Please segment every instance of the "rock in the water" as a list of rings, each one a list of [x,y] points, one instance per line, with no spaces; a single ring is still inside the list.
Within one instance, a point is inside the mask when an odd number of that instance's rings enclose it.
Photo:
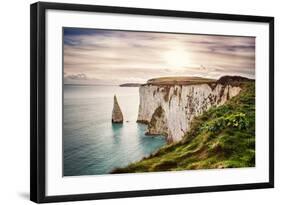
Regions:
[[[112,115],[112,122],[115,123],[123,123],[123,115],[120,107],[117,100],[116,95],[114,95],[114,101]]]

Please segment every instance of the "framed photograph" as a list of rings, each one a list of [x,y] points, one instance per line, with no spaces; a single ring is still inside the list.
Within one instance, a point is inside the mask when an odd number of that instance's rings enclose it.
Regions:
[[[40,2],[31,5],[31,113],[30,196],[31,200],[38,203],[176,194],[266,188],[274,188],[274,17],[240,15],[134,8]]]

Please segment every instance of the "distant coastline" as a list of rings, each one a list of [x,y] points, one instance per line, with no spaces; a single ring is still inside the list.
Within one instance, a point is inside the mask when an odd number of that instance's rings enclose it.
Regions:
[[[123,83],[125,84],[121,84],[118,86],[123,87],[139,87],[143,84],[139,83]]]
[[[139,87],[143,84],[139,83],[130,83],[118,84],[120,85],[116,84],[74,84],[76,83],[70,84],[68,83],[63,85],[68,86],[111,86],[126,87]]]
[[[102,84],[64,84],[64,86],[118,86],[120,85],[116,85]]]

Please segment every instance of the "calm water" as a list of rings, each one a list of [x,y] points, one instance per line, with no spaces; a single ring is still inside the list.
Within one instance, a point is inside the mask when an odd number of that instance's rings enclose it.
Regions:
[[[166,143],[163,136],[151,137],[144,134],[146,131],[146,126],[136,122],[138,111],[139,99],[138,92],[138,88],[133,87],[103,86],[84,86],[64,85],[64,130],[63,141],[64,157],[63,161],[64,169],[64,176],[86,175],[105,174],[117,167],[122,167],[139,160],[157,150]],[[116,93],[118,101],[123,113],[124,120],[124,124],[112,124],[111,119],[113,104],[113,97]]]

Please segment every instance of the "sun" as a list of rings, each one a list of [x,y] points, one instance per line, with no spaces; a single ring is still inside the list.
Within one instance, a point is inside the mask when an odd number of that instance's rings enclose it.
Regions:
[[[186,51],[186,50],[181,47],[177,47],[174,49],[172,49],[164,53],[164,59],[169,68],[182,70],[183,69],[190,64],[190,59],[189,55]]]

